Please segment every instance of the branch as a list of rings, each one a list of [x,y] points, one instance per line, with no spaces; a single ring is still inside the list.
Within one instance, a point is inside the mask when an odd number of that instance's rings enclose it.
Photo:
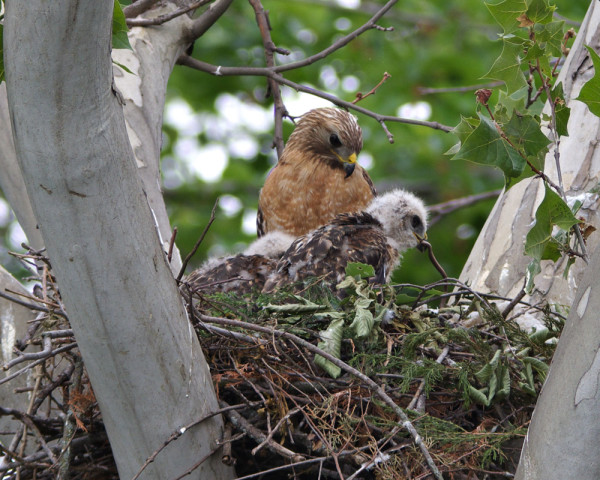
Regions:
[[[468,207],[482,201],[498,197],[502,191],[501,189],[491,191],[460,198],[437,204],[428,207],[429,213],[435,216],[429,220],[428,224],[430,227],[439,221],[444,216],[462,208]]]
[[[188,6],[182,7],[168,13],[152,18],[128,19],[125,21],[129,27],[140,26],[147,26],[160,25],[200,7],[208,3],[213,0],[200,0]]]
[[[123,8],[123,12],[126,18],[132,18],[137,16],[149,10],[152,6],[158,2],[158,0],[139,0],[134,3]]]
[[[362,94],[361,92],[356,92],[356,98],[350,103],[355,104],[371,95],[374,95],[379,87],[387,80],[392,77],[391,76],[388,72],[384,72],[382,80],[366,94]]]
[[[196,252],[204,239],[210,227],[215,219],[215,214],[219,201],[218,197],[211,211],[211,215],[208,222],[203,231],[199,239],[194,246],[192,250],[185,258],[180,271],[176,280],[178,284],[181,279],[190,260]]]
[[[238,75],[261,76],[272,78],[281,84],[286,85],[298,91],[311,94],[318,97],[326,99],[334,104],[347,109],[356,111],[372,118],[381,123],[392,144],[394,138],[384,125],[385,122],[394,122],[413,125],[423,126],[446,132],[452,131],[454,127],[452,127],[435,122],[430,122],[380,114],[346,101],[342,100],[336,96],[311,87],[304,86],[286,79],[277,73],[280,67],[267,68],[255,67],[230,67],[216,66],[193,58],[188,55],[182,55],[178,60],[178,64],[183,65],[217,76],[231,76]]]
[[[363,373],[339,359],[309,342],[293,334],[272,328],[265,327],[236,320],[200,315],[200,320],[210,323],[214,323],[242,328],[256,331],[273,337],[286,338],[314,353],[320,355],[335,365],[366,383],[377,395],[387,405],[400,417],[402,427],[408,431],[413,438],[414,443],[419,447],[429,467],[436,479],[443,480],[441,473],[435,464],[423,440],[405,413],[381,387],[369,377]]]
[[[504,84],[503,80],[489,83],[469,86],[459,87],[430,88],[424,87],[417,87],[417,93],[420,95],[426,95],[442,93],[465,93],[475,91],[480,89],[497,87]]]
[[[259,0],[248,0],[255,12],[256,21],[260,31],[264,46],[266,63],[267,67],[271,68],[275,66],[274,57],[275,52],[285,55],[289,55],[289,51],[276,47],[271,38],[270,31],[271,29],[268,14]],[[274,143],[277,153],[277,157],[280,158],[282,154],[284,146],[283,137],[283,118],[289,114],[283,102],[279,85],[273,78],[268,79],[269,90],[273,98],[275,108],[274,117],[275,115]]]
[[[222,16],[232,3],[234,0],[217,0],[210,5],[208,9],[201,14],[194,22],[192,26],[187,33],[186,41],[192,43],[201,36]]]

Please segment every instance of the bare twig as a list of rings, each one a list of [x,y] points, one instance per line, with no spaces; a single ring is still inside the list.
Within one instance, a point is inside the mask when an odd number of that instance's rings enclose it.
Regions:
[[[504,84],[503,80],[489,83],[469,86],[459,87],[430,88],[422,87],[417,87],[417,93],[421,95],[425,95],[443,93],[467,93],[475,91],[484,88],[491,88],[499,86]]]
[[[18,304],[30,309],[47,313],[51,314],[55,314],[61,316],[66,319],[67,317],[65,313],[58,310],[53,310],[31,303],[22,301],[14,297],[8,295],[0,291],[0,297],[4,298]]]
[[[493,198],[497,198],[503,190],[499,189],[491,191],[460,198],[437,204],[428,206],[428,211],[433,217],[428,221],[428,225],[431,226],[438,222],[442,217],[455,211],[463,208],[471,206],[479,202]]]
[[[526,293],[525,288],[522,288],[518,294],[514,297],[502,312],[502,316],[505,320],[507,318],[509,314],[514,308],[524,297]]]
[[[50,352],[43,358],[41,358],[29,364],[25,367],[17,371],[10,375],[0,379],[0,385],[5,383],[20,375],[26,371],[43,362],[47,360],[47,358],[54,356],[60,353],[65,352],[77,347],[77,343],[73,343],[58,348]]]
[[[149,464],[151,464],[162,451],[171,443],[179,438],[188,430],[214,416],[222,414],[232,410],[257,406],[262,404],[262,402],[251,402],[232,406],[228,405],[213,412],[206,414],[201,418],[194,421],[185,426],[180,428],[171,434],[167,440],[154,452],[148,457],[138,472],[132,478],[132,480],[137,480]]]
[[[423,440],[405,413],[381,387],[369,377],[358,370],[332,355],[309,342],[293,334],[276,329],[229,319],[200,315],[200,319],[209,323],[215,323],[253,330],[259,332],[279,338],[286,338],[302,346],[313,353],[319,354],[326,359],[343,370],[358,378],[369,386],[401,419],[403,428],[408,431],[413,438],[414,443],[418,446],[435,478],[439,480],[444,480],[428,450]]]
[[[255,12],[256,21],[260,31],[263,42],[266,63],[267,67],[271,68],[275,66],[274,55],[275,52],[285,55],[289,55],[289,51],[276,47],[271,38],[270,31],[270,24],[267,13],[259,0],[248,0]],[[268,78],[269,91],[273,97],[274,105],[275,109],[274,114],[275,119],[274,124],[274,145],[276,149],[278,158],[280,158],[284,148],[283,135],[283,119],[288,113],[282,99],[279,85],[273,78]]]
[[[173,19],[185,14],[202,6],[212,1],[213,0],[200,0],[188,6],[181,7],[171,12],[152,18],[144,18],[136,19],[127,17],[126,22],[129,27],[161,25]]]
[[[252,438],[259,444],[265,442],[268,448],[273,451],[294,462],[305,460],[305,457],[284,447],[278,443],[267,439],[267,437],[264,433],[254,426],[240,414],[234,410],[229,410],[226,414],[230,421],[238,428],[249,435]],[[220,405],[224,408],[229,406],[223,401],[219,401]]]
[[[73,404],[70,404],[64,420],[63,429],[63,435],[60,441],[61,451],[58,475],[58,479],[64,480],[68,480],[70,475],[70,469],[72,458],[72,450],[71,443],[77,430],[75,415]],[[74,392],[80,391],[83,371],[83,363],[81,359],[78,359],[75,366],[72,383],[70,390],[71,394],[70,399],[72,402]]]
[[[286,79],[281,75],[277,73],[278,67],[271,69],[267,68],[243,67],[229,67],[217,66],[198,60],[187,55],[183,55],[178,59],[178,63],[217,76],[247,75],[258,76],[266,76],[274,79],[279,83],[290,87],[298,91],[310,94],[328,100],[334,104],[347,109],[356,111],[375,119],[382,125],[386,122],[394,122],[428,127],[446,132],[452,131],[454,127],[452,127],[435,122],[422,121],[394,116],[382,115],[349,102],[342,100],[334,95],[329,94],[317,89],[311,88]],[[392,142],[393,138],[387,131],[386,133]]]
[[[186,256],[184,260],[180,271],[176,279],[177,283],[179,283],[182,277],[189,262],[200,246],[204,239],[210,227],[214,221],[216,217],[216,210],[220,199],[217,198],[212,209],[211,214],[209,220],[202,233],[199,239],[194,246],[190,253]]]
[[[177,227],[174,227],[173,230],[169,244],[167,255],[167,259],[169,263],[171,263],[173,251],[175,243],[175,240],[178,232]]]
[[[384,72],[382,80],[374,87],[368,92],[365,94],[360,93],[362,92],[358,92],[357,91],[355,100],[352,101],[353,104],[355,104],[371,95],[375,94],[377,90],[387,79],[391,78],[391,76],[388,72]]]
[[[425,381],[426,380],[422,379],[417,390],[414,395],[412,400],[406,408],[409,410],[413,410],[420,396],[421,396],[425,386]],[[450,346],[446,346],[442,351],[436,360],[436,363],[441,364],[447,356],[450,350]]]

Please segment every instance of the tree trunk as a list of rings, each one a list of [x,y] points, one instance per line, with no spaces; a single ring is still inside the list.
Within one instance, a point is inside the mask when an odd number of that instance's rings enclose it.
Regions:
[[[146,460],[175,430],[218,409],[208,368],[188,319],[157,235],[155,221],[143,191],[123,117],[123,108],[113,87],[110,47],[112,2],[46,2],[15,0],[7,2],[4,38],[7,90],[17,156],[30,200],[41,231],[107,429],[121,478],[131,478]],[[214,450],[223,430],[220,418],[215,416],[187,432],[159,455],[140,478],[175,478]],[[213,454],[192,474],[192,478],[226,478],[230,473]]]
[[[566,98],[571,110],[568,126],[569,136],[560,138],[560,160],[564,190],[570,200],[581,199],[584,203],[577,216],[600,230],[600,197],[594,193],[588,193],[600,181],[600,149],[596,149],[600,132],[600,119],[591,113],[585,104],[575,100],[583,84],[594,75],[592,64],[584,45],[590,45],[596,48],[600,45],[600,9],[596,2],[592,2],[579,32],[577,38],[557,80],[562,81]],[[529,258],[524,255],[525,238],[534,221],[537,207],[544,195],[544,187],[541,179],[533,177],[523,181],[501,195],[481,232],[460,276],[461,281],[468,282],[475,291],[495,293],[513,298],[523,287]],[[541,273],[535,277],[535,290],[528,300],[532,303],[540,302],[568,306],[572,304],[576,292],[587,265],[578,259],[565,280],[562,275],[567,259],[562,259],[555,263],[543,260]],[[546,157],[544,172],[557,184],[558,179],[553,150]],[[598,244],[600,235],[596,232],[590,236],[587,246],[588,252],[592,253]]]
[[[600,285],[597,280],[600,269],[600,249],[596,249],[583,278],[553,359],[549,374],[537,403],[525,442],[516,476],[518,480],[560,480],[564,479],[595,480],[600,478],[600,456],[597,451],[600,440],[600,423],[597,418],[600,407],[600,323],[597,316],[600,311]]]

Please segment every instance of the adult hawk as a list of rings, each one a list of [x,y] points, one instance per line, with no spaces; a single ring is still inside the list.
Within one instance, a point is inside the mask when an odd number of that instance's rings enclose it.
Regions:
[[[268,175],[260,192],[257,221],[257,232],[259,237],[277,229],[298,237],[326,223],[339,213],[363,210],[375,196],[375,189],[369,175],[357,162],[357,156],[362,148],[362,132],[354,116],[343,110],[335,108],[319,108],[310,111],[301,117],[289,139],[277,164]]]
[[[272,232],[253,242],[243,253],[222,258],[213,258],[208,260],[200,267],[185,278],[181,288],[182,294],[186,294],[188,288],[194,293],[202,293],[207,294],[234,291],[241,294],[262,290],[267,278],[275,269],[278,260],[295,238],[282,232]]]
[[[283,285],[303,281],[312,277],[320,278],[333,287],[345,279],[345,270],[348,263],[357,262],[372,265],[376,271],[372,281],[376,283],[388,282],[393,271],[399,265],[401,253],[412,247],[417,247],[425,237],[427,225],[427,211],[422,201],[411,193],[401,190],[395,190],[374,199],[363,212],[339,214],[328,223],[313,231],[296,239],[278,262],[276,271],[269,276],[263,291],[270,292]]]

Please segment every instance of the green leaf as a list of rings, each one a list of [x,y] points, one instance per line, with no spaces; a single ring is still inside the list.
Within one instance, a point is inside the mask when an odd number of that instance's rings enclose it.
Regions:
[[[488,363],[473,375],[475,375],[475,376],[480,382],[485,383],[492,377],[494,370],[492,366]]]
[[[567,127],[570,116],[570,109],[567,105],[564,96],[562,81],[555,86],[551,93],[555,108],[556,122],[556,127],[558,135],[563,136],[568,136],[568,131]]]
[[[556,21],[548,23],[545,25],[536,25],[534,28],[536,42],[539,42],[547,56],[553,56],[559,58],[562,56],[562,44],[564,36],[564,21]]]
[[[541,272],[541,259],[532,259],[527,268],[525,281],[526,280],[525,290],[527,294],[531,294],[533,292],[534,284],[535,277]]]
[[[590,47],[586,46],[592,60],[595,72],[594,77],[589,80],[582,88],[578,97],[576,99],[586,104],[591,112],[595,115],[600,117],[600,58],[596,52]]]
[[[501,401],[509,397],[511,388],[510,383],[510,373],[509,369],[506,365],[502,365],[499,369],[498,376],[498,383],[496,389],[496,394],[495,396],[498,401]]]
[[[542,24],[548,23],[552,21],[554,11],[556,10],[556,6],[550,6],[548,0],[527,0],[527,9],[526,14],[529,19],[533,22],[537,24],[541,23]]]
[[[469,385],[468,388],[468,392],[469,396],[474,402],[484,406],[489,406],[489,402],[486,394],[482,391],[477,389],[471,385]]]
[[[356,311],[354,319],[350,326],[349,325],[350,330],[354,332],[354,337],[358,339],[367,337],[371,334],[375,321],[372,313],[368,308],[373,301],[367,301],[367,299],[361,298],[355,303]]]
[[[475,163],[494,166],[501,169],[507,179],[517,177],[523,172],[526,163],[523,157],[502,138],[493,121],[480,113],[480,124],[462,144],[460,149],[457,154],[451,160],[464,160],[471,161]]]
[[[542,133],[540,122],[530,115],[521,115],[514,112],[508,124],[504,125],[503,129],[507,136],[516,147],[520,147],[525,153],[527,157],[531,156],[536,157],[541,154],[545,155],[547,148],[551,141]]]
[[[114,0],[113,22],[112,27],[112,47],[115,49],[127,49],[132,50],[127,34],[128,30],[125,17],[121,5],[118,0]]]
[[[503,81],[506,86],[508,95],[519,90],[527,85],[526,80],[521,67],[523,52],[523,46],[518,43],[514,43],[505,38],[503,40],[504,47],[501,54],[496,60],[489,71],[483,77]]]
[[[320,333],[321,341],[317,343],[319,348],[337,358],[341,357],[340,356],[343,333],[344,323],[343,319],[338,319],[331,322],[328,328]],[[320,355],[315,355],[315,363],[322,368],[333,378],[337,378],[341,373],[341,368],[335,365],[330,361]]]
[[[524,87],[509,95],[502,90],[500,90],[498,100],[495,111],[495,116],[498,122],[506,118],[507,121],[513,115],[514,111],[521,112],[525,111],[526,101],[527,101],[528,87]]]
[[[353,277],[357,276],[360,278],[369,278],[375,276],[375,271],[373,265],[365,264],[357,262],[351,262],[347,264],[345,272],[347,276]]]
[[[543,200],[536,212],[536,219],[535,224],[527,234],[525,246],[525,254],[539,261],[544,258],[544,253],[548,244],[552,239],[552,230],[554,225],[566,231],[570,230],[572,226],[580,222],[575,217],[569,207],[562,199],[545,184],[545,195]]]
[[[512,33],[519,28],[519,22],[517,19],[528,9],[524,0],[506,0],[500,3],[496,4],[485,3],[486,6],[498,24],[503,28],[504,34]]]

